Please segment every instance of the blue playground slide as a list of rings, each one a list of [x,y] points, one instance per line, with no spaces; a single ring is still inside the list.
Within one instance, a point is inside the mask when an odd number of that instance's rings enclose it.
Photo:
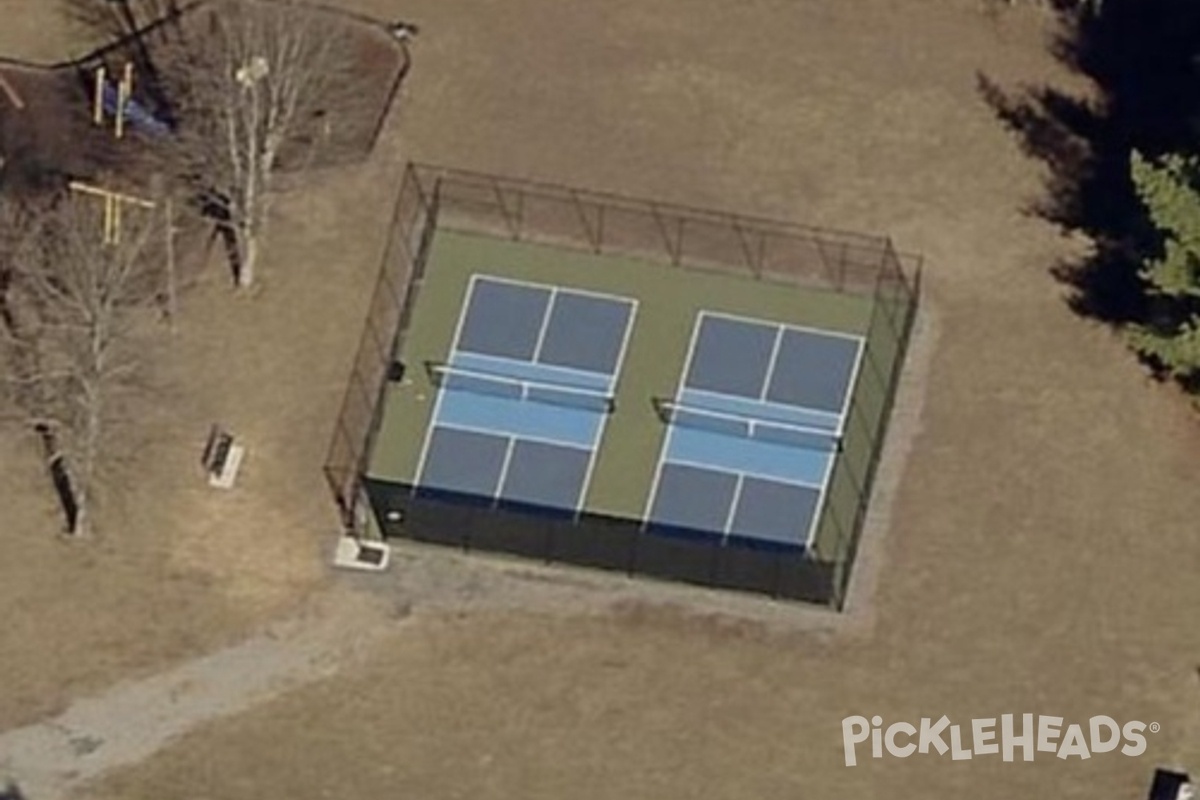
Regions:
[[[168,125],[157,118],[132,98],[127,98],[125,105],[125,120],[134,126],[153,136],[166,136],[171,133],[171,129]],[[118,94],[116,87],[105,81],[102,92],[102,105],[106,114],[115,115],[117,111]]]

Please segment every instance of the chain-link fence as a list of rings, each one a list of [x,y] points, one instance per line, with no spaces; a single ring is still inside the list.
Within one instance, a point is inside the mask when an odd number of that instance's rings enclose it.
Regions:
[[[899,267],[900,259],[894,252],[888,257],[897,264],[897,271],[882,271],[878,278],[870,322],[865,337],[862,358],[845,424],[842,453],[835,462],[826,491],[824,512],[821,521],[826,552],[816,554],[835,565],[832,602],[840,607],[844,604],[850,575],[863,529],[908,343],[918,306],[921,266],[915,262],[911,285]]]
[[[864,520],[886,427],[917,306],[920,263],[900,257],[887,238],[862,235],[431,166],[408,165],[400,192],[391,234],[326,471],[348,525],[354,524],[354,511],[378,421],[380,402],[389,367],[404,342],[411,307],[420,289],[428,249],[435,229],[450,229],[669,264],[684,270],[716,271],[755,280],[855,294],[872,300],[872,312],[840,457],[832,473],[816,545],[805,556],[820,567],[823,599],[840,608]],[[811,599],[811,587],[793,584],[781,562],[768,572],[773,577],[758,590]],[[632,549],[629,563],[639,560]]]
[[[438,227],[486,233],[517,240],[550,244],[602,253],[638,257],[691,269],[722,271],[747,277],[866,294],[872,293],[882,272],[904,277],[887,238],[796,225],[608,194],[453,170],[422,167],[417,169],[424,186],[441,197]]]
[[[427,251],[436,223],[436,195],[423,187],[414,165],[406,167],[391,222],[390,233],[362,335],[326,462],[325,472],[347,526],[353,526],[360,482],[366,468],[379,418],[381,401],[389,369],[400,346],[425,268]]]

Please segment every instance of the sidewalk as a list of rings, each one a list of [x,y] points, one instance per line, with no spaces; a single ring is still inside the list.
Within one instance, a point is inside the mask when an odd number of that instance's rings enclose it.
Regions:
[[[145,680],[116,686],[102,695],[77,701],[55,719],[0,733],[0,787],[6,778],[15,781],[28,800],[59,800],[85,783],[113,769],[143,761],[168,742],[213,719],[235,714],[290,690],[335,674],[340,668],[361,658],[395,626],[386,624],[387,611],[360,595],[332,591],[320,597],[313,606],[240,644],[187,663],[171,671]]]

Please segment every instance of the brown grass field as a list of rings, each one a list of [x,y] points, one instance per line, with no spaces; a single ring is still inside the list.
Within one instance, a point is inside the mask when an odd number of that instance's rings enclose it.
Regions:
[[[1022,210],[1041,192],[1042,168],[1024,156],[976,92],[978,72],[1006,85],[1047,81],[1083,90],[1045,51],[1046,16],[1023,8],[988,17],[976,0],[661,0],[455,2],[341,0],[356,11],[420,22],[414,65],[383,143],[369,164],[320,175],[279,204],[261,291],[235,300],[216,270],[184,299],[182,328],[160,359],[161,393],[146,414],[136,488],[107,508],[105,531],[95,542],[61,542],[32,442],[0,432],[0,608],[0,730],[31,722],[120,679],[142,676],[245,635],[332,582],[325,564],[335,520],[319,471],[386,232],[387,213],[401,161],[408,158],[889,235],[928,259],[922,339],[931,359],[911,449],[877,556],[869,622],[852,635],[794,632],[645,604],[580,614],[536,608],[417,613],[360,666],[184,736],[144,763],[115,773],[83,794],[103,800],[166,798],[742,798],[746,800],[1099,798],[1140,799],[1156,764],[1200,765],[1200,630],[1190,613],[1200,605],[1196,417],[1175,391],[1149,382],[1113,334],[1070,313],[1048,266],[1084,246]],[[1143,756],[1005,763],[993,755],[960,762],[925,755],[842,766],[840,720],[851,713],[902,721],[945,714],[959,722],[1023,711],[1083,722],[1094,713],[1161,724]],[[0,0],[0,54],[53,60],[72,50],[50,7],[39,0]],[[252,444],[242,484],[227,496],[208,492],[194,464],[208,423],[223,420]],[[340,583],[339,591],[375,590],[371,581]]]

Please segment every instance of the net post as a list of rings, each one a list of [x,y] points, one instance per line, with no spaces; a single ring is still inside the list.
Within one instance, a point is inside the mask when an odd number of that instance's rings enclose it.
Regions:
[[[425,367],[431,382],[434,386],[472,393],[491,394],[516,400],[583,409],[611,415],[616,409],[615,397],[611,394],[589,387],[555,383],[468,367],[460,367],[451,363],[426,361]],[[448,381],[456,377],[463,379],[455,385],[450,385]]]

